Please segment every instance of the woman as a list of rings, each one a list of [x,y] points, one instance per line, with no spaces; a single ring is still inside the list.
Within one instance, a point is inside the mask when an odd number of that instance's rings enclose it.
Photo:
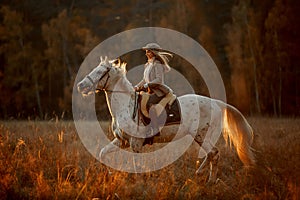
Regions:
[[[148,61],[145,65],[144,76],[141,82],[138,83],[135,87],[135,89],[139,91],[139,90],[148,89],[148,85],[151,84],[159,84],[164,85],[164,73],[169,72],[171,68],[168,64],[169,60],[167,56],[171,56],[172,58],[172,54],[162,51],[162,49],[158,44],[154,43],[149,43],[142,49],[146,51],[146,55],[148,59]]]
[[[143,78],[135,87],[135,91],[141,91],[143,90],[149,93],[155,93],[159,97],[163,97],[173,91],[169,87],[165,85],[164,80],[164,74],[170,71],[171,69],[168,63],[169,61],[168,56],[172,57],[172,54],[164,51],[162,49],[157,43],[148,43],[145,47],[141,48],[146,51],[146,55],[148,59],[147,63],[145,65],[144,74]],[[150,109],[149,114],[151,121],[152,132],[154,132],[149,135],[155,135],[159,133],[159,126],[158,117],[155,109]]]

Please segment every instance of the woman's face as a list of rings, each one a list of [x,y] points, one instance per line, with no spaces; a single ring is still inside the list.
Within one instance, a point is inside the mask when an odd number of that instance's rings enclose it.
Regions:
[[[154,55],[152,51],[148,50],[146,50],[146,55],[148,59],[152,59],[150,58],[154,57]]]

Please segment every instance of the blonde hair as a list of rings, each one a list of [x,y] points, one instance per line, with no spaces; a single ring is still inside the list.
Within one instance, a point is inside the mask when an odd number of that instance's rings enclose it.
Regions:
[[[169,72],[171,69],[171,68],[168,63],[169,63],[169,59],[170,61],[169,57],[171,57],[172,59],[173,55],[172,54],[164,51],[151,50],[154,54],[157,60],[159,60],[165,67],[165,72]]]

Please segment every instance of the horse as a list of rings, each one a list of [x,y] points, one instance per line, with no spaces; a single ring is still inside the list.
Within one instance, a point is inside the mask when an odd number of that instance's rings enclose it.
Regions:
[[[155,137],[154,143],[167,142],[171,142],[175,136],[179,138],[187,135],[191,135],[196,143],[199,144],[200,148],[198,157],[203,160],[195,174],[201,174],[205,166],[210,165],[208,183],[214,183],[217,179],[217,166],[220,155],[219,149],[215,145],[221,133],[222,133],[226,143],[234,146],[238,156],[244,166],[255,166],[255,160],[254,153],[251,147],[254,135],[251,127],[239,110],[223,101],[196,94],[187,94],[182,96],[177,97],[180,105],[181,121],[177,133],[160,134]],[[126,63],[119,60],[109,60],[106,56],[104,60],[101,56],[100,64],[96,67],[77,84],[77,89],[79,93],[84,96],[94,93],[98,90],[104,91],[106,97],[106,101],[112,118],[111,129],[115,138],[108,145],[101,149],[99,156],[101,162],[108,153],[115,152],[122,148],[130,147],[133,152],[140,153],[146,139],[142,133],[149,129],[141,121],[139,115],[133,116],[137,93],[132,85],[126,76]],[[135,123],[128,123],[132,118]]]

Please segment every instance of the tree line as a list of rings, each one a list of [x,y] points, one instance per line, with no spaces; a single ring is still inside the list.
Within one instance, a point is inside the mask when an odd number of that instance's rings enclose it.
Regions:
[[[71,118],[71,95],[76,73],[85,57],[90,51],[102,41],[111,36],[128,29],[149,26],[165,27],[179,31],[198,41],[209,53],[217,65],[220,71],[225,84],[228,102],[239,108],[243,113],[248,114],[277,115],[300,115],[299,72],[299,12],[300,4],[295,0],[268,0],[264,1],[248,0],[217,0],[213,1],[183,0],[166,0],[162,1],[154,0],[144,1],[128,0],[112,1],[56,0],[32,1],[5,0],[1,2],[0,15],[0,102],[1,118],[34,116],[42,119],[63,114]],[[191,73],[185,72],[185,61],[172,62],[172,67],[181,72],[193,82],[199,79]],[[202,88],[196,86],[195,91],[206,94]],[[145,60],[139,58],[140,65]],[[105,105],[100,105],[101,109],[105,109]]]

